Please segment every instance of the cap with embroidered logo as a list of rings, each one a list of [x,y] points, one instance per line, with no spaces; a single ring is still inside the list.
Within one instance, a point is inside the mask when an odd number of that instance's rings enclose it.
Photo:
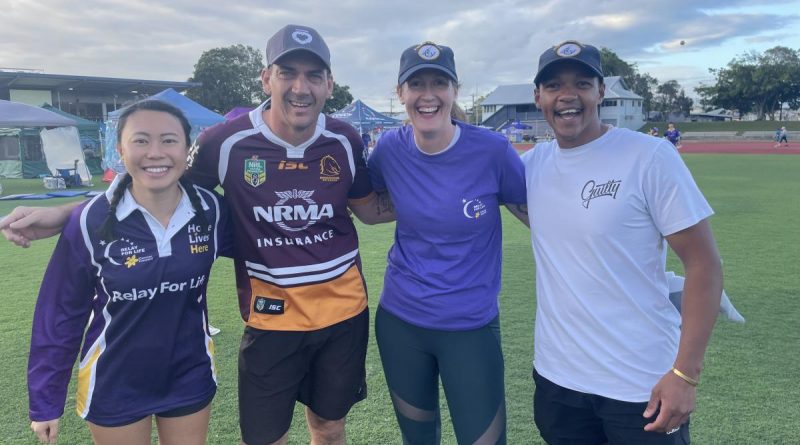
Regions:
[[[296,25],[287,25],[272,36],[269,40],[266,47],[266,54],[267,66],[271,65],[287,54],[297,51],[305,50],[319,57],[326,67],[330,70],[330,52],[328,47],[319,33],[311,27]]]
[[[451,48],[433,43],[428,41],[408,48],[401,55],[398,79],[398,85],[403,84],[410,76],[419,71],[427,68],[439,70],[457,82],[458,78],[456,72],[454,58],[454,54]]]
[[[585,66],[602,79],[604,77],[600,55],[600,51],[595,46],[584,44],[574,40],[568,40],[549,48],[540,56],[538,70],[533,83],[538,86],[541,80],[542,75],[545,70],[557,64],[571,61],[581,64]]]

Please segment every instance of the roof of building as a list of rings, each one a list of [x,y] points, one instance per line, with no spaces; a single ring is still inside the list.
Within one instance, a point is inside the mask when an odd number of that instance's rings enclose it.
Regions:
[[[499,86],[486,97],[482,103],[483,106],[494,105],[513,105],[530,104],[534,102],[534,93],[535,85],[532,83],[521,84],[503,85]],[[624,80],[619,76],[610,76],[603,78],[606,86],[605,95],[605,99],[643,99],[642,97],[630,90]]]
[[[532,83],[522,84],[500,85],[487,96],[482,103],[483,106],[492,105],[510,105],[529,104],[534,102],[534,91],[535,85]]]
[[[605,99],[629,99],[640,100],[644,98],[630,90],[627,84],[621,76],[609,76],[604,78],[605,88]]]
[[[54,74],[8,71],[0,71],[0,88],[44,90],[58,91],[77,90],[104,94],[125,93],[137,92],[135,94],[151,95],[159,92],[167,88],[172,88],[179,91],[184,91],[190,88],[203,85],[198,82],[165,81],[102,77]]]
[[[718,108],[708,111],[696,112],[690,113],[690,116],[699,116],[720,117],[725,117],[729,118],[732,117],[732,112],[723,108]]]

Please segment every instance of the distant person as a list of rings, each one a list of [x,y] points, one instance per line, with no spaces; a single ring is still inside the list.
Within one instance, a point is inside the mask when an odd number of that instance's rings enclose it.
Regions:
[[[536,270],[537,311],[534,340],[534,420],[543,438],[549,445],[588,444],[685,445],[689,443],[689,415],[694,409],[705,352],[719,308],[723,280],[720,259],[708,220],[713,212],[676,150],[663,139],[602,124],[597,107],[603,101],[605,88],[600,52],[596,47],[569,40],[548,49],[541,55],[535,80],[535,101],[557,136],[554,142],[540,145],[521,156],[526,170],[527,200]],[[684,266],[686,277],[680,313],[670,302],[665,264],[668,246],[674,250]]]
[[[364,147],[369,147],[372,141],[372,139],[369,133],[365,131],[361,133],[361,136]]]
[[[776,137],[775,135],[776,143],[773,147],[779,147],[781,143],[784,143],[784,146],[788,147],[787,131],[785,126],[782,126],[781,128],[776,131]]]
[[[654,126],[654,127],[651,128],[649,134],[652,136],[658,137],[659,135],[659,128]]]
[[[161,444],[202,444],[206,441],[211,402],[217,389],[213,347],[208,328],[206,290],[213,260],[232,244],[225,229],[228,219],[218,195],[192,184],[185,177],[190,125],[179,109],[160,101],[146,100],[125,108],[120,115],[117,148],[128,172],[112,184],[107,192],[79,205],[70,215],[45,273],[34,314],[28,368],[31,427],[42,443],[56,443],[69,381],[76,357],[80,351],[76,404],[77,414],[87,421],[95,444],[150,443],[153,416]]]
[[[676,128],[674,123],[670,122],[667,129],[664,134],[664,137],[671,142],[674,147],[678,149],[681,148],[681,132]]]

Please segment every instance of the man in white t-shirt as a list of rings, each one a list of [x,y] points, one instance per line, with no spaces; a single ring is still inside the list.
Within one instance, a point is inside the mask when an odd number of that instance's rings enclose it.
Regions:
[[[536,391],[534,398],[535,420],[543,438],[550,444],[689,444],[688,419],[695,406],[696,392],[706,348],[719,307],[722,284],[721,262],[707,218],[713,213],[679,155],[667,140],[602,124],[597,110],[605,91],[599,51],[593,46],[569,40],[542,53],[535,81],[535,100],[555,134],[555,141],[540,144],[523,156],[526,172],[528,203],[537,276],[537,307],[534,368]],[[684,265],[686,279],[682,313],[670,303],[665,263],[667,245],[674,250]]]

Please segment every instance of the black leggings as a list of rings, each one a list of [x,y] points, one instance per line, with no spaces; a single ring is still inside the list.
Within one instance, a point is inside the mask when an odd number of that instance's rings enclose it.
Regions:
[[[506,424],[504,390],[504,367],[500,337],[499,316],[482,328],[463,331],[446,331],[422,328],[409,324],[378,307],[375,323],[375,330],[382,363],[404,444],[427,445],[440,444],[441,422],[439,407],[439,376],[442,382],[458,444],[493,445],[506,443]]]

